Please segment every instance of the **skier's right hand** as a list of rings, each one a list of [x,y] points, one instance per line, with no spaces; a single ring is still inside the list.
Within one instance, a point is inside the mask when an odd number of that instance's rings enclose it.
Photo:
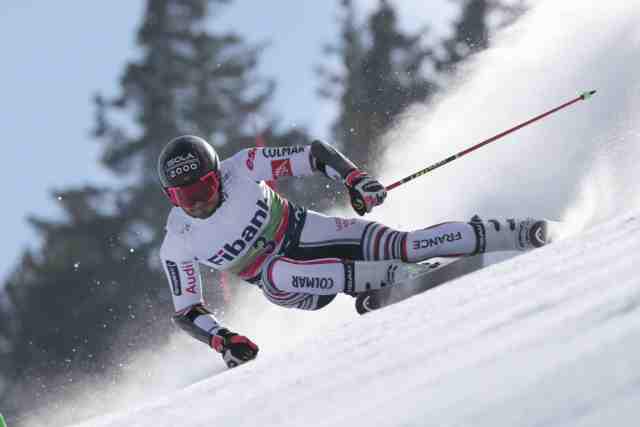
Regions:
[[[212,348],[221,354],[224,361],[229,368],[232,368],[251,360],[256,357],[259,349],[256,344],[246,337],[232,332],[225,328],[221,328],[211,339],[210,343]]]

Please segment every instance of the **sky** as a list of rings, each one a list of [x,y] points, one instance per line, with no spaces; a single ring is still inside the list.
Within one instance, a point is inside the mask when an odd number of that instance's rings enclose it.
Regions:
[[[6,0],[0,3],[0,49],[6,54],[0,72],[0,120],[3,137],[4,166],[0,171],[0,182],[4,182],[3,244],[0,248],[0,281],[15,267],[24,248],[37,248],[38,236],[26,220],[27,215],[59,219],[62,213],[56,203],[55,191],[83,185],[113,182],[113,177],[98,164],[101,146],[91,135],[94,123],[93,95],[97,93],[112,96],[118,93],[118,82],[127,61],[136,58],[135,33],[141,21],[145,1],[93,2],[47,2],[32,0]],[[233,5],[222,10],[220,16],[211,22],[211,31],[232,29],[244,35],[249,42],[271,41],[271,45],[263,52],[259,72],[276,79],[278,88],[270,110],[279,115],[283,126],[304,126],[318,136],[325,138],[336,109],[329,103],[319,100],[316,93],[320,82],[313,70],[323,60],[322,48],[338,39],[336,19],[338,1],[297,1],[261,2],[237,0]],[[433,33],[446,33],[454,11],[446,0],[429,1],[427,7],[417,0],[398,1],[401,23],[411,30],[427,25],[433,26]],[[377,0],[360,0],[355,3],[365,13],[378,5]]]
[[[386,159],[387,179],[428,159],[438,159],[595,88],[599,93],[591,100],[579,103],[394,191],[370,217],[396,227],[424,227],[445,219],[465,219],[475,212],[484,217],[532,216],[562,220],[561,237],[550,246],[496,264],[407,301],[360,318],[355,314],[352,298],[342,295],[326,309],[311,313],[281,309],[268,303],[257,291],[250,292],[220,319],[226,326],[248,336],[262,347],[258,360],[234,370],[226,370],[218,356],[178,330],[165,351],[141,353],[122,369],[121,381],[113,387],[88,383],[79,397],[44,417],[33,416],[27,426],[65,425],[69,414],[90,413],[101,415],[80,425],[84,427],[189,425],[335,426],[348,425],[571,426],[636,425],[639,398],[640,325],[637,262],[640,252],[640,170],[640,124],[639,30],[640,1],[619,0],[586,4],[584,0],[541,0],[520,23],[497,37],[492,48],[478,56],[433,107],[414,107],[386,138],[406,143],[401,166],[392,152]]]

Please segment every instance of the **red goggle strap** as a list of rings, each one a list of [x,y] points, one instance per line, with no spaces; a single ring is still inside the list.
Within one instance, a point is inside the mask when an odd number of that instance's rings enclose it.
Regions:
[[[179,206],[176,195],[175,194],[175,187],[171,187],[169,188],[163,188],[163,190],[165,194],[170,201],[174,206],[179,207]]]

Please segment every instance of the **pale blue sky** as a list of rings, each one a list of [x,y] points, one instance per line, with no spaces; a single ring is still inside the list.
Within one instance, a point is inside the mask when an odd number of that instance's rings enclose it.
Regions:
[[[90,135],[95,118],[91,97],[96,91],[112,96],[118,92],[118,81],[125,63],[136,55],[135,32],[140,22],[145,2],[141,0],[102,2],[57,2],[29,0],[4,0],[0,5],[0,47],[3,59],[0,69],[0,122],[2,131],[3,163],[0,174],[3,191],[2,205],[3,243],[0,247],[0,281],[15,267],[23,248],[38,246],[37,235],[25,220],[27,215],[34,214],[51,218],[61,214],[51,194],[53,190],[107,181],[110,175],[97,164],[101,146]],[[338,0],[261,2],[238,0],[211,23],[211,29],[234,29],[251,41],[271,40],[271,44],[261,57],[260,71],[265,75],[275,77],[279,87],[270,109],[282,117],[284,126],[303,125],[323,137],[333,116],[333,106],[319,100],[315,93],[320,83],[312,68],[322,60],[322,46],[338,38],[335,16],[338,12]],[[402,22],[410,28],[431,24],[443,32],[452,17],[452,9],[446,0],[397,0]],[[377,0],[360,0],[357,5],[368,11],[377,4]]]

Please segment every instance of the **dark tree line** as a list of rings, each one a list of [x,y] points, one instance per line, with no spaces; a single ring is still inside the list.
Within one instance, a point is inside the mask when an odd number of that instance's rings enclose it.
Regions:
[[[376,138],[388,128],[395,116],[412,103],[426,101],[437,89],[432,77],[424,74],[425,63],[434,59],[432,49],[420,43],[425,31],[415,34],[407,34],[400,28],[396,11],[388,1],[381,1],[379,8],[368,17],[364,25],[359,23],[354,3],[350,0],[342,0],[343,16],[340,26],[342,30],[339,44],[328,46],[328,53],[337,56],[341,63],[341,71],[332,72],[321,69],[326,83],[321,93],[325,96],[336,101],[340,107],[340,114],[332,129],[335,143],[339,145],[346,155],[367,170],[374,172],[377,166],[373,160],[377,157]]]
[[[312,138],[303,131],[283,132],[264,111],[276,87],[273,81],[257,74],[260,47],[247,44],[239,34],[209,32],[207,21],[230,0],[148,0],[137,36],[140,57],[125,66],[116,96],[95,94],[95,140],[103,146],[102,164],[116,175],[118,183],[111,187],[90,186],[52,191],[66,216],[59,221],[32,216],[29,220],[43,240],[40,249],[26,251],[6,283],[6,294],[0,297],[0,407],[12,425],[19,425],[19,414],[49,408],[76,391],[78,380],[92,377],[116,381],[135,351],[165,344],[169,336],[172,305],[157,254],[169,206],[159,188],[155,174],[156,157],[164,144],[173,136],[189,133],[206,137],[224,157],[255,143],[251,117],[256,114],[268,119],[264,135],[269,145],[288,145],[308,142]],[[424,31],[412,34],[401,29],[393,2],[385,0],[370,15],[362,18],[351,0],[342,0],[338,42],[326,49],[329,56],[339,60],[340,68],[321,68],[321,95],[335,102],[339,113],[332,129],[335,144],[365,169],[376,172],[380,136],[393,122],[395,117],[413,102],[427,102],[438,90],[439,73],[447,73],[471,54],[488,46],[489,16],[497,10],[512,18],[520,10],[489,0],[460,0],[460,13],[452,37],[431,46],[424,44]],[[346,199],[338,186],[326,188],[327,182],[303,182],[292,180],[279,187],[290,198],[320,211]],[[223,308],[222,299],[215,289],[206,289],[213,310]],[[214,272],[205,272],[215,282]]]

